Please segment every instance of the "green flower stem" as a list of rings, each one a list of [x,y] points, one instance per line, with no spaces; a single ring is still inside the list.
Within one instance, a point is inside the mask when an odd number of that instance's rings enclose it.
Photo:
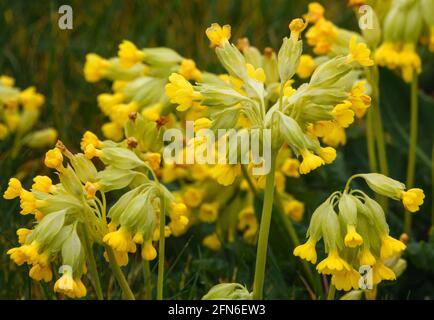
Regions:
[[[157,300],[163,300],[164,273],[165,251],[165,210],[166,212],[165,205],[165,199],[164,194],[161,198],[160,220],[159,233],[160,231],[159,240],[159,251],[158,253],[159,257],[158,266],[157,289]]]
[[[329,291],[328,292],[327,296],[327,300],[334,300],[335,298],[335,293],[336,289],[334,285],[330,283]]]
[[[431,183],[432,189],[432,211],[431,222],[430,235],[433,231],[434,233],[434,187],[433,189],[434,183],[434,143],[433,141],[432,154],[432,185]]]
[[[259,300],[263,298],[263,290],[267,253],[269,232],[271,220],[273,200],[274,198],[274,182],[275,172],[276,150],[273,150],[271,156],[271,167],[269,172],[266,177],[266,181],[264,199],[263,208],[261,218],[257,250],[255,272],[253,288],[253,299]]]
[[[111,267],[115,277],[122,290],[125,297],[129,300],[135,300],[135,297],[129,286],[127,281],[122,271],[116,261],[116,259],[113,251],[111,247],[107,245],[105,245],[105,249],[107,253],[109,261],[109,263]]]
[[[151,276],[150,265],[149,261],[145,260],[143,260],[143,271],[144,281],[145,291],[144,298],[147,300],[151,300],[152,298],[152,289]]]
[[[92,276],[92,280],[93,284],[98,300],[104,300],[101,284],[98,272],[95,258],[92,246],[92,244],[89,237],[88,227],[85,225],[83,225],[83,230],[85,249],[86,250],[89,261],[90,272]]]
[[[413,79],[411,85],[411,93],[410,116],[410,140],[408,153],[407,174],[407,178],[406,185],[407,189],[412,188],[414,184],[414,180],[416,161],[417,133],[418,135],[418,80],[417,75],[414,71],[413,75]],[[410,235],[411,231],[412,221],[412,216],[410,212],[406,211],[404,221],[404,232]]]
[[[374,138],[373,119],[373,110],[369,109],[367,113],[366,126],[367,126],[366,130],[367,146],[368,158],[370,170],[372,172],[377,172],[377,162],[376,157],[375,142]]]

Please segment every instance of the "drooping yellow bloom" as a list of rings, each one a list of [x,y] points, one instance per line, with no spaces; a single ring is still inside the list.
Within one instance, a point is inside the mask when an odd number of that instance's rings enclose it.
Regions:
[[[107,233],[103,238],[103,242],[107,244],[115,250],[119,251],[130,252],[132,253],[136,251],[136,246],[132,239],[132,237],[130,233],[126,228],[122,227],[117,230],[118,231]]]
[[[45,99],[43,95],[38,93],[37,94],[35,87],[30,87],[20,92],[19,96],[19,100],[23,107],[27,109],[38,109],[44,103]]]
[[[29,262],[28,257],[25,253],[22,247],[15,247],[17,248],[12,248],[7,251],[7,255],[10,255],[10,259],[16,264],[19,266],[23,265],[24,263]]]
[[[46,205],[46,202],[42,200],[37,200],[33,194],[32,192],[27,191],[23,189],[20,196],[20,206],[22,210],[19,212],[24,215],[29,214],[34,214],[38,211],[37,209],[42,207]]]
[[[91,144],[95,146],[95,147],[99,147],[101,146],[101,142],[95,134],[90,131],[86,131],[84,134],[80,143],[81,150],[85,151],[87,146]]]
[[[316,67],[314,60],[311,55],[306,54],[304,54],[300,56],[300,61],[299,65],[297,69],[297,74],[300,78],[305,79],[311,76]]]
[[[161,112],[163,107],[161,103],[157,103],[143,109],[142,114],[144,118],[150,121],[156,121],[160,119]]]
[[[86,81],[91,82],[96,82],[100,80],[105,76],[107,72],[107,68],[109,67],[109,62],[105,59],[96,54],[92,53],[86,55],[86,60],[84,68],[84,74]]]
[[[156,250],[152,244],[152,241],[145,241],[142,247],[141,255],[143,259],[148,260],[146,261],[151,261],[155,259],[157,255],[157,251]]]
[[[315,151],[324,161],[327,164],[333,163],[336,158],[336,151],[334,148],[330,147],[326,147],[324,148],[320,148]]]
[[[247,73],[249,77],[258,81],[259,82],[264,83],[266,79],[265,73],[263,69],[261,68],[254,69],[256,68],[251,64],[247,63],[246,65]]]
[[[52,183],[52,180],[47,176],[36,176],[33,180],[34,182],[32,186],[32,190],[45,193],[50,193],[54,191],[54,187]]]
[[[231,185],[234,181],[241,173],[241,166],[238,164],[234,165],[226,164],[219,164],[215,165],[211,173],[212,177],[217,180],[217,182],[225,186]]]
[[[301,174],[306,174],[312,171],[325,164],[325,161],[320,157],[305,149],[301,151],[301,156],[302,154],[303,159],[300,165],[299,170]]]
[[[170,103],[178,104],[177,109],[179,111],[185,111],[192,107],[197,101],[201,99],[200,93],[194,90],[193,86],[181,75],[176,73],[172,73],[169,78],[169,82],[165,88],[166,95],[170,98]]]
[[[320,55],[328,54],[331,50],[332,46],[336,39],[338,34],[338,29],[333,23],[329,21],[324,18],[320,18],[306,33],[306,37],[307,41],[310,46],[314,46],[313,50],[315,54]]]
[[[396,276],[392,269],[389,268],[384,265],[383,262],[379,261],[373,266],[372,275],[372,279],[373,285],[375,285],[379,283],[383,280],[395,280]]]
[[[406,245],[400,241],[388,235],[384,235],[382,239],[382,243],[380,253],[381,259],[385,260],[397,254],[406,249]]]
[[[294,199],[294,200],[285,201],[283,204],[284,213],[295,221],[299,222],[302,218],[304,213],[305,208],[304,203]]]
[[[344,269],[343,271],[339,272],[333,273],[332,280],[332,284],[337,288],[335,289],[348,291],[352,289],[354,289],[355,290],[359,288],[359,281],[361,277],[360,273],[359,273],[353,268],[351,266],[349,270]]]
[[[8,187],[4,193],[3,196],[3,198],[9,200],[14,199],[17,197],[19,197],[23,189],[21,183],[18,179],[14,178],[11,178],[8,183]]]
[[[316,2],[312,2],[308,4],[308,13],[302,16],[308,23],[312,23],[314,24],[318,21],[323,18],[325,10],[323,6],[320,3]]]
[[[82,283],[81,279],[73,279],[72,275],[66,272],[64,272],[62,276],[56,282],[54,286],[54,290],[55,292],[62,293],[66,295],[71,298],[81,298],[87,295],[87,290],[83,283]]]
[[[215,222],[217,219],[219,211],[219,205],[216,201],[211,203],[203,203],[200,208],[199,213],[199,218],[202,222],[211,223]]]
[[[282,165],[281,170],[285,175],[289,177],[293,177],[297,178],[300,176],[299,171],[299,169],[300,163],[298,159],[294,159],[290,158],[289,159],[285,159],[284,163]]]
[[[56,169],[58,170],[62,168],[63,158],[62,152],[57,148],[53,148],[46,153],[44,162],[47,167],[50,168]]]
[[[408,83],[412,81],[414,74],[419,74],[422,70],[421,64],[421,60],[415,49],[415,45],[412,43],[407,43],[403,46],[402,50],[399,54],[398,59],[398,64],[401,68],[402,74],[403,79]]]
[[[283,94],[285,97],[289,97],[293,95],[296,91],[297,90],[293,88],[292,85],[294,82],[294,80],[292,79],[290,79],[286,81],[283,88]],[[277,87],[279,90],[280,92],[280,87]]]
[[[303,244],[296,247],[293,252],[294,255],[306,260],[312,263],[313,264],[315,264],[317,260],[317,254],[315,249],[316,243],[315,239],[309,238],[306,243]]]
[[[102,151],[98,149],[97,150],[93,144],[89,144],[85,149],[84,151],[85,153],[85,157],[88,159],[92,159],[95,157],[101,157],[102,155]]]
[[[403,204],[406,209],[411,212],[415,212],[419,210],[419,207],[423,204],[425,196],[423,190],[419,188],[413,188],[402,192],[401,197]]]
[[[215,251],[219,251],[221,247],[221,242],[217,234],[216,233],[212,233],[204,238],[202,242],[203,245],[209,249]]]
[[[128,256],[128,252],[113,250],[116,262],[119,266],[124,266],[128,265],[129,260]],[[108,255],[106,251],[105,251],[103,255],[106,261],[109,262]]]
[[[111,114],[109,115],[111,120],[116,123],[120,126],[123,127],[127,122],[128,121],[131,114],[138,111],[138,103],[135,101],[130,101],[132,102],[119,104],[113,107],[112,110]]]
[[[367,108],[369,108],[371,104],[371,97],[367,95],[364,94],[366,81],[358,81],[353,87],[350,92],[348,99],[351,103],[351,108],[354,112],[357,118],[359,118],[363,117],[366,112]]]
[[[376,63],[381,66],[385,66],[391,69],[395,69],[398,66],[399,62],[399,52],[396,44],[391,42],[383,42],[381,46],[375,51],[374,58]]]
[[[117,92],[113,94],[105,93],[99,94],[97,97],[98,105],[102,112],[106,115],[110,115],[113,111],[113,107],[123,102],[125,98],[124,96],[121,92]]]
[[[330,251],[327,257],[318,264],[316,268],[319,273],[326,274],[335,274],[336,272],[349,271],[350,271],[351,268],[347,262],[340,257],[336,251]]]
[[[101,129],[104,136],[108,139],[115,141],[121,141],[124,136],[123,129],[124,128],[117,123],[113,122],[108,122],[103,125]]]
[[[145,56],[144,52],[138,49],[135,45],[135,44],[127,40],[123,40],[123,41],[119,46],[118,54],[121,66],[125,68],[129,68],[136,64],[137,63],[142,61]]]
[[[239,218],[239,219],[237,227],[239,231],[244,231],[243,234],[243,238],[248,241],[252,241],[255,237],[258,230],[258,223],[254,210],[253,206],[249,206],[240,211]]]
[[[25,228],[19,228],[16,232],[16,233],[18,237],[18,241],[20,244],[24,244],[26,240],[27,235],[29,235],[32,231],[32,230]]]
[[[322,141],[326,144],[333,147],[336,147],[340,145],[345,145],[346,143],[346,135],[345,130],[336,123],[335,122],[331,122],[329,129],[329,131],[326,131],[323,136]]]
[[[366,67],[371,66],[375,63],[374,62],[370,57],[371,50],[370,52],[370,50],[365,43],[357,43],[357,36],[353,35],[350,40],[349,47],[349,53],[347,56],[346,63],[350,63],[354,61],[359,63],[361,65]]]
[[[203,197],[203,191],[197,188],[193,187],[188,187],[185,191],[183,195],[183,198],[184,202],[188,207],[193,208],[198,207],[202,201]]]
[[[213,46],[223,47],[225,43],[227,43],[231,36],[231,26],[229,25],[225,25],[222,27],[217,23],[212,23],[211,26],[206,29],[206,34],[211,43],[212,47]]]
[[[344,239],[345,246],[352,248],[354,248],[362,244],[363,243],[363,239],[359,233],[358,234],[354,225],[348,225],[347,228],[347,233]]]
[[[161,155],[160,153],[148,152],[144,154],[143,159],[152,169],[152,170],[157,171],[159,170],[161,162]]]
[[[212,122],[209,118],[203,117],[194,121],[194,132],[197,132],[202,129],[208,129],[211,127],[212,123]]]
[[[289,25],[289,28],[291,32],[290,38],[295,42],[298,41],[300,34],[307,26],[307,23],[304,22],[303,19],[297,18],[291,21]]]
[[[194,61],[190,59],[184,59],[181,61],[181,65],[179,70],[178,73],[188,80],[192,80],[199,81],[201,78],[201,72],[198,70]]]
[[[350,101],[344,101],[344,102],[335,106],[332,112],[333,116],[334,116],[336,121],[341,127],[346,128],[351,124],[354,122],[354,111],[349,108],[353,105]]]
[[[53,274],[52,273],[51,267],[47,266],[42,266],[38,264],[36,264],[30,269],[29,274],[29,276],[33,279],[37,281],[41,281],[43,280],[46,282],[50,282],[52,279]]]
[[[368,248],[364,248],[359,254],[359,257],[360,265],[367,265],[372,266],[376,263],[376,259],[369,249]]]

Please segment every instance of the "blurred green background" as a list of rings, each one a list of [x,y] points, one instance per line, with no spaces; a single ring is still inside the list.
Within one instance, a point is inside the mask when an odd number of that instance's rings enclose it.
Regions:
[[[132,40],[139,47],[166,46],[177,50],[182,56],[195,59],[199,68],[215,72],[222,71],[203,31],[213,22],[232,25],[232,39],[246,37],[261,50],[268,46],[278,49],[284,36],[289,35],[288,22],[306,12],[309,1],[301,0],[202,1],[160,0],[134,1],[108,0],[92,1],[14,1],[0,0],[0,74],[12,75],[16,80],[16,86],[24,88],[33,84],[46,98],[40,127],[54,126],[58,131],[60,139],[72,150],[78,150],[80,137],[86,129],[99,133],[103,117],[96,105],[96,95],[109,90],[109,82],[86,83],[82,71],[86,53],[94,52],[106,58],[116,55],[118,44],[124,39]],[[414,218],[414,237],[407,253],[409,268],[402,278],[380,290],[382,298],[434,298],[434,244],[428,241],[431,212],[431,151],[433,138],[434,104],[432,100],[434,84],[433,54],[422,52],[424,71],[421,78],[419,142],[416,184],[424,189],[427,195],[424,207]],[[201,248],[200,242],[205,231],[192,229],[186,236],[168,242],[168,291],[171,298],[199,298],[213,285],[223,280],[250,284],[252,277],[255,251],[253,247],[238,242],[215,254]],[[289,186],[289,191],[307,203],[307,213],[303,223],[296,226],[302,238],[311,212],[328,193],[342,187],[347,178],[354,173],[368,171],[364,126],[362,121],[347,133],[349,140],[346,147],[340,149],[336,163]],[[408,134],[408,109],[409,87],[389,71],[381,70],[381,103],[388,146],[388,153],[391,177],[405,181]],[[0,200],[0,298],[42,298],[44,290],[29,280],[26,267],[17,267],[10,262],[4,251],[16,245],[15,230],[28,222],[29,218],[18,216],[18,202]],[[271,246],[266,293],[269,298],[308,298],[299,275],[295,270],[296,263],[284,232],[276,221],[271,237]],[[354,14],[344,0],[320,1],[326,8],[326,17],[339,26],[357,30],[357,22]],[[24,151],[18,160],[0,167],[1,194],[8,180],[27,159],[37,156]],[[73,7],[73,30],[61,30],[58,26],[58,9],[64,3]],[[389,215],[393,236],[399,236],[403,211],[400,206],[392,204]],[[139,289],[143,280],[139,261],[128,266],[129,278]],[[108,272],[102,272],[109,290],[117,286]],[[119,290],[112,289],[113,298],[120,298]],[[100,270],[104,269],[104,262],[100,260]]]

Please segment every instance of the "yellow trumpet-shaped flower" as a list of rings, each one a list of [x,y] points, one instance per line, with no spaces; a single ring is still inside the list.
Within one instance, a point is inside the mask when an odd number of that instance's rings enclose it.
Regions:
[[[360,265],[367,265],[372,266],[376,263],[376,259],[369,249],[368,248],[364,248],[359,254],[359,257]]]
[[[104,136],[105,137],[111,140],[116,141],[120,141],[124,137],[123,128],[122,126],[115,122],[108,122],[103,125],[101,129]]]
[[[20,199],[20,206],[22,210],[19,212],[24,215],[31,214],[36,214],[38,208],[44,207],[47,203],[43,200],[40,200],[36,199],[32,192],[31,192],[24,190],[21,192]]]
[[[308,23],[315,23],[321,19],[323,18],[325,10],[323,6],[320,3],[316,2],[312,2],[308,4],[308,13],[302,16]]]
[[[42,266],[38,264],[36,264],[30,269],[29,274],[29,276],[33,279],[37,281],[41,281],[43,280],[46,282],[50,282],[52,279],[53,274],[52,273],[51,267],[47,266]]]
[[[95,147],[99,147],[101,146],[101,142],[95,134],[90,131],[86,131],[83,136],[80,143],[81,150],[85,151],[87,146],[91,144],[95,146]]]
[[[357,36],[353,35],[350,40],[349,47],[349,53],[346,60],[346,63],[350,63],[354,61],[358,62],[361,65],[366,67],[371,66],[375,63],[374,62],[370,57],[371,50],[370,52],[370,50],[365,43],[357,43]]]
[[[290,38],[295,42],[298,41],[300,34],[307,26],[307,23],[304,22],[303,19],[297,18],[291,21],[289,25],[289,28],[291,32]]]
[[[372,279],[373,285],[375,285],[379,283],[383,280],[395,280],[396,276],[393,270],[387,267],[381,261],[376,263],[373,267],[372,274]]]
[[[129,260],[128,256],[128,252],[113,250],[116,262],[119,266],[125,266],[128,264]],[[106,261],[109,262],[108,255],[106,251],[105,251],[103,255]]]
[[[355,114],[353,110],[351,110],[352,103],[349,101],[344,101],[343,103],[336,105],[332,112],[333,116],[334,116],[336,121],[341,127],[346,128],[351,124],[354,122],[354,114]]]
[[[36,92],[36,90],[34,87],[30,87],[20,92],[19,96],[19,100],[25,109],[36,109],[40,107],[44,103],[45,99],[43,95]]]
[[[26,240],[27,235],[29,235],[32,231],[32,230],[25,228],[19,228],[16,232],[16,233],[18,237],[18,241],[20,244],[24,244]]]
[[[419,207],[423,204],[425,196],[423,190],[419,188],[413,188],[402,192],[401,197],[403,204],[406,209],[411,212],[415,212],[419,210]]]
[[[238,164],[234,165],[226,164],[219,164],[215,165],[211,173],[212,177],[217,180],[217,182],[225,186],[231,185],[233,183],[237,176],[239,176],[241,172],[241,166]]]
[[[385,260],[397,254],[406,249],[406,245],[400,241],[388,235],[387,235],[382,238],[382,243],[380,253],[381,259]]]
[[[62,293],[66,295],[71,298],[81,298],[87,295],[87,290],[83,283],[82,283],[81,279],[73,279],[72,275],[68,274],[70,273],[65,272],[56,282],[54,286],[54,291],[60,293]]]
[[[28,257],[25,253],[21,246],[16,248],[13,248],[8,250],[6,255],[10,255],[10,259],[16,264],[19,266],[23,265],[24,263],[29,262]]]
[[[219,205],[216,201],[212,203],[203,203],[200,208],[199,213],[199,220],[200,220],[207,223],[212,223],[216,221],[218,216],[219,210]]]
[[[136,250],[136,246],[129,231],[126,228],[122,227],[120,229],[114,232],[107,233],[103,238],[103,242],[107,244],[115,250],[119,251],[130,252],[134,253]]]
[[[96,82],[100,80],[106,75],[108,66],[109,66],[109,62],[105,59],[96,54],[92,53],[86,55],[86,60],[84,68],[84,73],[86,81],[91,82]]]
[[[119,92],[113,93],[115,94],[103,93],[98,95],[97,98],[98,105],[102,112],[106,115],[110,115],[113,111],[113,107],[123,102],[125,98],[123,93]]]
[[[8,183],[8,187],[4,193],[3,196],[4,199],[10,200],[20,196],[21,193],[23,189],[21,183],[18,179],[14,178],[11,178]]]
[[[157,256],[157,252],[153,245],[152,246],[152,241],[145,241],[142,248],[141,254],[142,258],[148,261],[150,261],[154,260]]]
[[[263,69],[261,68],[254,69],[256,68],[251,64],[247,63],[246,65],[247,73],[249,77],[258,81],[259,82],[264,83],[266,79],[265,73]]]
[[[361,277],[360,273],[355,270],[354,268],[350,268],[349,270],[344,269],[343,271],[334,273],[332,277],[332,284],[339,290],[349,291],[349,290],[353,289],[355,290],[359,288],[359,281]]]
[[[350,94],[347,101],[351,102],[351,108],[354,112],[356,117],[359,118],[363,117],[366,112],[366,110],[370,107],[371,103],[371,99],[368,95],[364,94],[366,81],[358,81],[353,87],[350,92]]]
[[[312,263],[313,264],[315,264],[317,260],[317,254],[315,249],[316,243],[316,241],[311,238],[309,238],[306,243],[298,246],[294,249],[293,254]]]
[[[231,26],[229,25],[225,25],[222,27],[217,23],[212,23],[211,26],[206,29],[206,34],[211,43],[212,47],[213,46],[223,47],[225,43],[227,43],[231,36]]]
[[[306,149],[301,151],[301,154],[303,158],[303,160],[300,165],[299,170],[301,174],[306,174],[312,171],[325,164],[325,161],[320,157],[312,153],[308,150],[307,151]]]
[[[221,242],[217,234],[216,233],[212,233],[212,234],[207,236],[203,239],[202,244],[209,249],[215,251],[219,251],[221,247]]]
[[[363,243],[363,239],[360,234],[358,234],[354,225],[348,225],[347,228],[347,233],[344,239],[345,246],[352,248],[354,248],[361,245]]]
[[[286,176],[290,177],[294,177],[296,178],[300,176],[299,171],[299,169],[300,163],[298,159],[293,159],[289,158],[291,159],[285,159],[284,163],[282,165],[281,170]]]
[[[169,78],[169,82],[166,86],[165,90],[166,94],[170,99],[170,103],[178,104],[177,111],[185,111],[192,107],[197,101],[201,99],[200,93],[194,90],[193,86],[181,75],[176,73],[172,73]]]
[[[284,213],[295,221],[301,221],[302,218],[304,213],[305,208],[304,203],[297,200],[288,200],[290,201],[285,201],[283,204]]]
[[[340,257],[336,251],[330,251],[327,257],[318,264],[316,268],[319,273],[326,274],[334,274],[338,272],[346,271],[350,271],[351,268],[347,262]]]
[[[181,65],[179,70],[178,73],[188,80],[194,80],[199,81],[201,78],[201,72],[198,70],[194,61],[190,59],[184,59],[181,61]]]
[[[327,164],[329,164],[333,162],[336,158],[336,151],[334,148],[330,147],[327,147],[323,148],[319,148],[319,149],[315,151],[324,161]]]
[[[47,167],[59,170],[62,166],[63,160],[63,156],[61,151],[57,148],[53,148],[46,153],[44,162]]]
[[[34,182],[32,186],[32,190],[45,193],[49,193],[53,192],[55,188],[54,187],[52,183],[52,180],[47,176],[36,176],[33,180]]]
[[[129,68],[136,64],[137,63],[142,61],[145,56],[144,52],[138,49],[135,45],[135,44],[127,40],[123,40],[123,41],[119,46],[118,54],[121,66],[125,68]]]
[[[87,200],[88,199],[94,199],[95,197],[96,192],[100,189],[100,185],[98,183],[94,183],[87,181],[84,187],[84,188]]]
[[[85,157],[88,159],[92,159],[95,157],[101,157],[102,155],[102,151],[98,149],[97,150],[93,144],[89,144],[85,149],[84,151],[85,153]]]
[[[297,74],[300,78],[305,79],[311,76],[316,67],[314,60],[311,55],[304,54],[300,56],[300,61],[299,65],[297,69]]]

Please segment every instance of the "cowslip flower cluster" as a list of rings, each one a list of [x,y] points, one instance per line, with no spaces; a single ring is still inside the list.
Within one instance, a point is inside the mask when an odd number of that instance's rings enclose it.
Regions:
[[[404,243],[390,236],[385,214],[381,206],[360,189],[350,189],[350,182],[355,178],[363,178],[374,193],[401,201],[406,209],[415,213],[423,203],[424,197],[423,189],[414,188],[405,191],[405,185],[397,181],[380,174],[356,174],[348,180],[345,190],[335,192],[315,210],[312,216],[307,234],[308,241],[294,249],[294,255],[315,264],[318,272],[325,275],[331,275],[331,283],[339,290],[359,289],[361,275],[358,268],[369,266],[372,270],[371,285],[376,285],[384,280],[395,280],[396,276],[390,265],[401,253],[406,247]],[[322,239],[328,256],[317,264],[316,244]]]

